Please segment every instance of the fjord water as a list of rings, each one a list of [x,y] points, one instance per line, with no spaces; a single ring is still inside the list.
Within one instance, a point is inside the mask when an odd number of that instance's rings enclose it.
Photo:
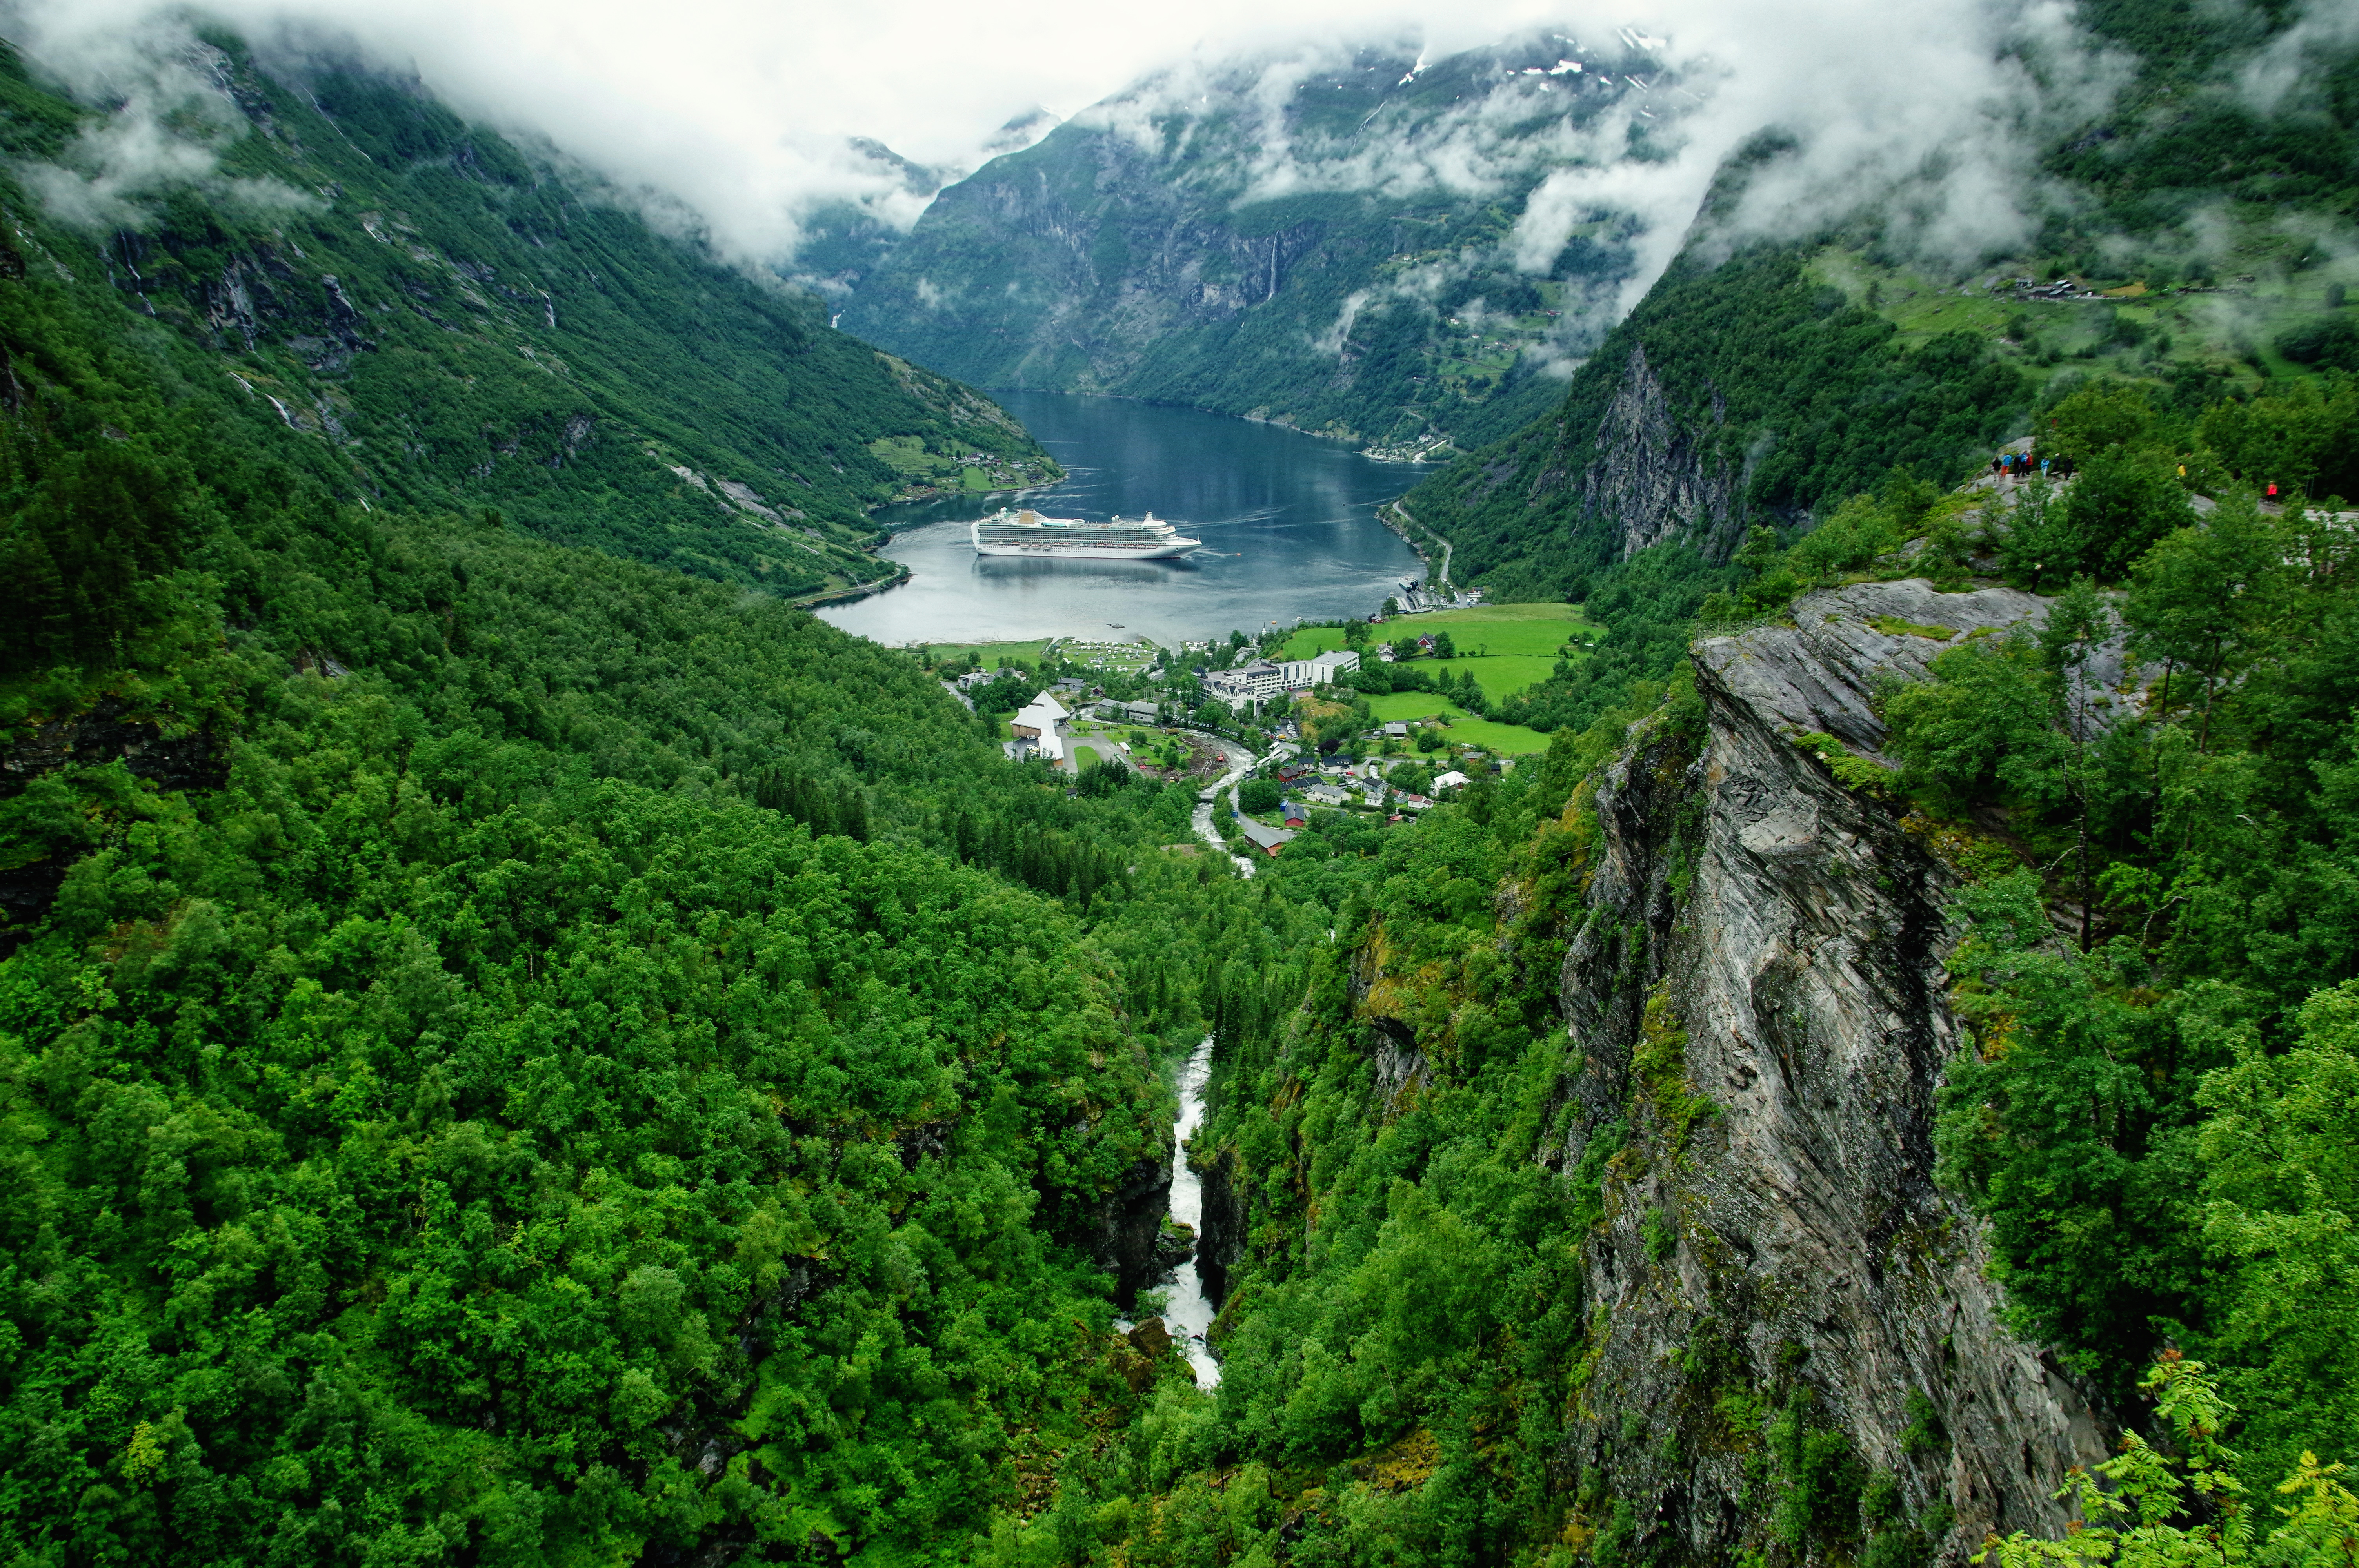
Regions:
[[[1153,513],[1206,546],[1178,562],[1032,560],[975,556],[966,524],[1007,500],[957,499],[884,509],[875,520],[895,535],[882,553],[911,569],[903,586],[819,613],[836,626],[891,645],[1021,640],[1051,635],[1147,638],[1165,645],[1310,618],[1375,611],[1402,578],[1423,575],[1419,557],[1374,517],[1377,505],[1403,494],[1428,470],[1420,465],[1374,462],[1343,444],[1235,417],[1127,400],[1019,392],[996,395],[1069,472],[1065,481],[1020,499],[1044,514],[1097,520]]]

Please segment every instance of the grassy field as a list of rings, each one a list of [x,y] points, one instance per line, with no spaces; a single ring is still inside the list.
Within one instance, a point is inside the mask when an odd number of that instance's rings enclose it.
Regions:
[[[1398,619],[1377,629],[1401,637],[1448,630],[1459,656],[1446,662],[1419,661],[1429,675],[1447,672],[1460,677],[1471,672],[1487,697],[1496,703],[1547,678],[1567,641],[1589,628],[1575,607],[1563,604],[1513,604],[1478,607]],[[1441,699],[1423,694],[1396,694],[1371,698],[1372,708],[1385,720],[1422,718],[1448,708]],[[1299,630],[1275,657],[1304,659],[1342,644],[1341,628],[1324,627]]]
[[[1525,755],[1546,752],[1550,742],[1550,736],[1526,728],[1468,717],[1445,726],[1444,732],[1453,743],[1479,746],[1498,754]]]
[[[1445,663],[1437,662],[1431,667],[1457,672],[1461,678],[1470,670],[1487,697],[1496,703],[1549,677],[1556,660],[1555,655],[1494,655],[1486,657],[1458,657]]]
[[[1554,603],[1490,605],[1399,618],[1372,629],[1375,635],[1387,641],[1447,630],[1462,654],[1538,656],[1551,664],[1560,646],[1577,631],[1588,627],[1576,606]],[[1299,659],[1342,646],[1343,630],[1337,626],[1299,629],[1272,658]]]
[[[1915,349],[1949,331],[1966,330],[1996,343],[2019,322],[2061,358],[2049,364],[2031,355],[2014,359],[2035,380],[2096,372],[2168,378],[2172,363],[2216,363],[2231,370],[2239,385],[2258,384],[2256,359],[2270,378],[2315,376],[2317,368],[2286,362],[2273,346],[2279,331],[2317,317],[2332,269],[2294,270],[2277,266],[2276,235],[2250,224],[2223,231],[2230,249],[2218,266],[2228,287],[2223,295],[2175,295],[2144,289],[2144,279],[2082,278],[2114,296],[2107,300],[2040,301],[1990,292],[1984,286],[1992,277],[2037,275],[2045,281],[2059,275],[2023,258],[1979,270],[1969,279],[1934,277],[1906,268],[1878,266],[1853,250],[1831,246],[1812,260],[1811,276],[1843,292],[1853,304],[1875,310],[1900,328],[1899,344]],[[2136,345],[2106,341],[2116,316],[2143,336]]]
[[[1386,722],[1421,719],[1432,715],[1459,716],[1459,710],[1444,698],[1426,692],[1400,692],[1370,696],[1367,699],[1371,709],[1377,719]]]
[[[1000,659],[1006,658],[1036,667],[1048,643],[1054,639],[1041,639],[1026,642],[990,643],[976,644],[930,644],[937,665],[962,663],[970,652],[980,654],[983,667],[986,669],[996,667]],[[908,650],[913,654],[920,650],[913,643]]]

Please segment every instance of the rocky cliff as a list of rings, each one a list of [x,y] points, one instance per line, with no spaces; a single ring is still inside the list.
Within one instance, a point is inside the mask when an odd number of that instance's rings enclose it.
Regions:
[[[1675,538],[1685,538],[1710,560],[1725,559],[1742,535],[1734,470],[1719,449],[1718,438],[1726,422],[1725,400],[1708,388],[1711,420],[1703,429],[1683,427],[1642,347],[1634,344],[1593,443],[1593,455],[1580,477],[1582,510],[1616,531],[1622,557]]]
[[[1962,480],[2026,418],[2027,384],[2005,351],[1963,332],[1914,347],[1886,320],[1820,281],[1816,253],[1799,246],[1752,246],[1725,260],[1682,256],[1572,375],[1561,404],[1517,432],[1422,481],[1405,501],[1422,524],[1456,546],[1455,577],[1504,597],[1586,596],[1599,572],[1650,546],[1684,540],[1712,562],[1726,560],[1752,524],[1794,525],[1882,482],[1897,467],[1942,484]]]
[[[1743,538],[1744,522],[1737,471],[1724,452],[1727,405],[1707,380],[1701,384],[1699,413],[1682,417],[1642,342],[1631,341],[1624,352],[1583,373],[1599,391],[1603,412],[1576,399],[1553,418],[1526,434],[1523,452],[1502,455],[1481,470],[1481,478],[1456,498],[1460,506],[1484,504],[1496,491],[1528,514],[1557,514],[1567,535],[1585,535],[1600,543],[1591,553],[1617,560],[1654,546],[1675,541],[1690,544],[1710,561],[1724,561]],[[1477,543],[1476,552],[1487,566],[1493,554]]]
[[[1159,1156],[1140,1158],[1094,1208],[1092,1233],[1082,1240],[1095,1265],[1114,1277],[1116,1303],[1124,1312],[1133,1309],[1139,1291],[1155,1282],[1169,1267],[1165,1256],[1163,1223],[1169,1207],[1173,1169],[1169,1136]]]
[[[1604,1220],[1583,1252],[1598,1336],[1564,1459],[1603,1475],[1610,1495],[1637,1503],[1633,1526],[1679,1559],[1717,1557],[1762,1530],[1752,1465],[1762,1419],[1782,1413],[1823,1445],[1895,1479],[1912,1530],[1952,1561],[1995,1530],[2061,1527],[2054,1493],[2066,1468],[2104,1456],[2099,1416],[2053,1360],[2008,1334],[1974,1219],[1932,1184],[1931,1109],[1944,1065],[1964,1044],[1943,994],[1942,960],[1956,937],[1941,914],[1954,874],[1883,802],[1844,787],[1797,734],[1831,734],[1871,754],[1884,736],[1870,698],[1876,680],[1919,669],[1941,641],[2038,616],[2041,601],[2005,589],[1942,595],[1922,581],[1856,586],[1802,598],[1793,625],[1702,642],[1694,657],[1707,718],[1701,735],[1653,732],[1610,769],[1594,799],[1601,840],[1582,920],[1561,968],[1561,1005],[1582,1065],[1573,1090],[1581,1108],[1557,1160],[1570,1172],[1604,1138]]]

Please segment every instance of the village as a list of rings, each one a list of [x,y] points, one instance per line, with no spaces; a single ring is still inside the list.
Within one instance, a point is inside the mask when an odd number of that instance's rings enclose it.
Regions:
[[[1190,785],[1205,806],[1199,831],[1246,862],[1276,857],[1308,834],[1324,853],[1340,836],[1365,847],[1363,834],[1405,822],[1547,747],[1547,735],[1485,718],[1483,709],[1594,646],[1595,634],[1568,605],[1462,606],[1386,638],[1386,618],[1296,626],[1163,650],[1147,643],[1053,638],[1036,643],[921,652],[947,685],[991,727],[1009,760],[1039,763],[1077,791],[1093,787],[1093,770],[1118,769],[1143,783]]]

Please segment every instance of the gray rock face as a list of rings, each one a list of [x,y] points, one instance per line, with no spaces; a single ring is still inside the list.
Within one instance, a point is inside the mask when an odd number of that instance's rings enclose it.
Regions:
[[[1587,513],[1616,523],[1624,557],[1673,537],[1684,537],[1710,559],[1725,559],[1739,541],[1742,525],[1737,504],[1735,474],[1712,451],[1709,432],[1686,430],[1673,416],[1665,390],[1640,347],[1634,346],[1596,437],[1597,455],[1582,478],[1582,504]],[[1724,406],[1716,394],[1713,398],[1714,426],[1724,420]]]
[[[1126,1312],[1135,1303],[1138,1291],[1153,1283],[1165,1266],[1161,1259],[1163,1218],[1169,1208],[1173,1170],[1169,1143],[1160,1158],[1142,1157],[1126,1174],[1122,1184],[1105,1197],[1093,1217],[1094,1223],[1087,1242],[1094,1262],[1116,1277],[1116,1304]]]
[[[1245,1256],[1247,1233],[1247,1208],[1236,1151],[1224,1147],[1201,1170],[1202,1187],[1202,1224],[1195,1260],[1205,1297],[1217,1309],[1226,1304],[1233,1271]]]
[[[2003,589],[1950,596],[1905,582],[1810,594],[1796,606],[1797,627],[1704,642],[1695,658],[1710,723],[1701,743],[1658,734],[1618,762],[1595,800],[1603,829],[1585,922],[1561,969],[1561,1003],[1582,1056],[1579,1115],[1561,1158],[1570,1170],[1607,1126],[1626,1117],[1629,1141],[1607,1170],[1604,1221],[1586,1251],[1587,1283],[1606,1338],[1581,1396],[1566,1461],[1600,1471],[1657,1550],[1699,1562],[1757,1541],[1766,1511],[1745,1474],[1761,1440],[1731,1417],[1730,1394],[1780,1403],[1807,1388],[1811,1425],[1841,1431],[1865,1466],[1897,1476],[1912,1518],[1954,1518],[1939,1546],[1952,1563],[1995,1530],[2058,1530],[2065,1516],[2051,1498],[2067,1467],[2104,1457],[2099,1416],[2051,1360],[2008,1334],[1976,1220],[1932,1184],[1932,1097],[1962,1036],[1941,992],[1951,877],[1881,805],[1846,791],[1788,734],[1821,730],[1869,750],[1884,738],[1868,699],[1879,677],[1918,670],[1942,643],[1867,624],[1874,615],[1965,633],[2038,616],[2040,601]]]
[[[1963,593],[1940,593],[1925,579],[1856,584],[1807,593],[1793,605],[1794,628],[1763,628],[1738,636],[1706,639],[1696,645],[1695,660],[1735,702],[1790,731],[1829,733],[1858,751],[1880,752],[1886,729],[1871,706],[1878,684],[1922,677],[1932,657],[1978,633],[1991,633],[2019,623],[2036,626],[2044,621],[2048,603],[2036,596],[2001,586]],[[1923,634],[1934,629],[1947,630],[1947,637]]]

